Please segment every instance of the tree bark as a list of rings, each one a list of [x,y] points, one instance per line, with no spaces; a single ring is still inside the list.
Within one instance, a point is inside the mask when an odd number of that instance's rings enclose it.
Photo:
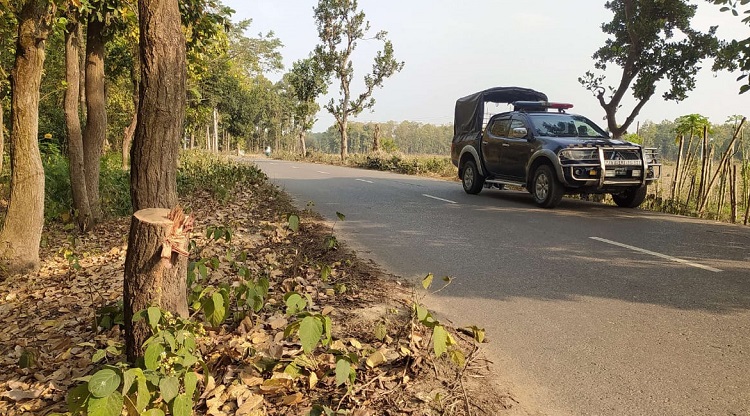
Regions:
[[[153,207],[171,207],[177,204],[176,177],[179,148],[183,129],[186,95],[185,39],[182,31],[180,14],[177,0],[139,0],[141,60],[142,70],[138,121],[131,154],[131,194],[134,210]]]
[[[187,315],[185,259],[161,261],[161,246],[166,236],[175,235],[173,215],[166,216],[166,209],[152,210],[147,208],[169,208],[177,205],[176,179],[178,156],[183,128],[186,97],[185,43],[177,0],[139,0],[140,53],[141,59],[141,82],[138,118],[131,156],[131,200],[136,213],[132,220],[127,252],[123,290],[126,329],[125,336],[127,357],[132,363],[141,353],[141,347],[147,333],[132,322],[133,313],[151,305],[156,305],[181,315]]]
[[[15,62],[11,72],[11,128],[10,143],[11,184],[9,205],[0,236],[0,275],[26,272],[39,268],[39,250],[44,218],[44,172],[38,145],[38,125],[40,90],[40,85],[45,57],[45,41],[51,29],[53,9],[46,0],[30,0],[25,3],[17,17],[18,35],[16,46]]]
[[[85,86],[86,91],[87,121],[83,132],[84,154],[86,173],[86,184],[89,203],[94,223],[100,222],[102,215],[99,192],[99,182],[101,155],[105,139],[107,120],[105,103],[104,64],[105,47],[103,37],[104,23],[91,19],[88,23],[87,30],[86,49]]]
[[[380,148],[380,128],[379,124],[376,124],[374,129],[373,142],[373,147],[372,151],[374,152],[378,152]]]
[[[140,57],[137,45],[135,45],[133,52],[133,64],[130,70],[130,74],[132,85],[132,98],[134,113],[130,124],[126,129],[123,136],[122,157],[122,169],[126,170],[130,168],[130,151],[133,138],[137,124],[138,116],[137,118],[139,103],[139,96],[140,82],[139,78],[140,66]]]
[[[149,208],[137,211],[132,217],[125,266],[124,293],[124,317],[126,334],[126,350],[128,361],[133,362],[142,354],[141,346],[150,335],[148,327],[144,321],[133,323],[132,319],[134,314],[151,306],[157,306],[186,318],[189,314],[186,298],[186,290],[187,256],[178,255],[174,250],[164,257],[163,245],[167,239],[184,236],[183,229],[184,216],[175,218],[174,214],[178,209],[172,210],[161,208]],[[187,245],[187,238],[183,238],[177,243],[183,251]]]
[[[5,137],[4,112],[4,108],[2,104],[2,97],[0,97],[0,174],[2,173],[4,162],[4,149]]]
[[[76,14],[70,16],[65,35],[65,58],[67,87],[64,96],[64,106],[65,122],[68,144],[68,155],[70,167],[70,176],[73,199],[73,204],[79,229],[83,232],[87,232],[92,224],[92,213],[90,208],[86,184],[86,174],[83,142],[79,112],[79,104],[80,76],[79,57],[81,46],[78,29],[80,25],[78,19],[81,17]]]

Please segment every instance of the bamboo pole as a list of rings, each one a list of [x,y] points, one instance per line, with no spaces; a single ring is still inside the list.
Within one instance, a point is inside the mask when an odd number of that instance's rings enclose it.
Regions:
[[[743,117],[736,130],[731,141],[724,152],[721,160],[720,165],[726,163],[726,161],[729,156],[730,152],[733,148],[734,144],[738,137],[740,137],[740,133],[747,118]],[[702,201],[701,205],[698,208],[699,216],[704,211],[706,206],[706,202],[713,186],[717,178],[719,171],[717,170],[716,174],[714,174],[711,180],[708,185],[706,196]]]

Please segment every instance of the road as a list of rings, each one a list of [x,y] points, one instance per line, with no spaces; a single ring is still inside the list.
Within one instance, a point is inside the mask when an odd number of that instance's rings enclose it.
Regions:
[[[332,221],[337,211],[346,215],[346,220],[335,226],[341,239],[394,274],[416,281],[428,273],[456,277],[453,284],[428,301],[430,308],[460,326],[475,324],[486,329],[490,342],[486,348],[497,377],[533,415],[749,415],[750,408],[750,228],[566,199],[554,211],[537,208],[526,192],[487,190],[476,196],[464,194],[460,183],[333,166],[257,159],[253,161],[303,207],[311,200],[316,210]]]

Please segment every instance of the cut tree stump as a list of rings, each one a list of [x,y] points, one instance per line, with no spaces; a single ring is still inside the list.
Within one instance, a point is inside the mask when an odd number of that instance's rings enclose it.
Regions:
[[[125,266],[124,286],[123,290],[126,349],[128,361],[133,362],[142,355],[141,345],[151,334],[145,321],[133,323],[132,319],[134,314],[151,306],[156,306],[186,318],[189,314],[186,296],[187,260],[187,234],[192,227],[192,219],[184,214],[179,206],[171,210],[163,208],[150,208],[137,211],[132,217]]]

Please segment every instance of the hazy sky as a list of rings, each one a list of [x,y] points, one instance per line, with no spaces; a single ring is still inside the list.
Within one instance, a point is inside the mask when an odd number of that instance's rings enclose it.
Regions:
[[[372,34],[384,29],[393,43],[396,58],[405,62],[404,70],[385,81],[383,88],[375,91],[376,104],[372,112],[366,111],[357,116],[356,121],[414,121],[439,124],[452,122],[455,99],[493,86],[522,86],[545,92],[550,100],[574,103],[573,112],[583,114],[605,127],[603,111],[594,97],[578,83],[577,78],[594,67],[591,56],[607,39],[600,29],[601,23],[611,20],[611,13],[603,7],[605,1],[585,0],[514,0],[359,0],[359,5],[371,23]],[[282,52],[286,70],[296,60],[307,57],[318,42],[313,16],[314,0],[224,0],[225,4],[236,11],[235,19],[253,19],[248,36],[272,30],[284,45]],[[666,89],[663,85],[641,111],[638,121],[672,120],[684,114],[701,113],[717,124],[734,114],[750,115],[750,93],[738,96],[737,74],[710,72],[711,62],[705,62],[697,80],[697,86],[682,103],[664,101],[660,96]],[[750,35],[750,29],[728,13],[719,13],[718,7],[705,1],[694,1],[699,7],[693,26],[706,31],[710,25],[718,25],[719,38],[744,38]],[[355,81],[360,80],[352,93],[362,92],[361,79],[371,67],[374,54],[383,44],[373,40],[361,41],[354,54]],[[314,131],[324,131],[335,119],[324,110],[320,110]],[[622,122],[633,106],[627,101],[619,112],[618,121]],[[619,79],[619,72],[611,72],[607,82],[613,86]],[[268,75],[274,82],[281,77],[280,73]],[[337,93],[339,84],[331,84],[330,90]],[[504,111],[509,107],[501,105],[494,112]],[[321,104],[329,98],[320,98]]]

